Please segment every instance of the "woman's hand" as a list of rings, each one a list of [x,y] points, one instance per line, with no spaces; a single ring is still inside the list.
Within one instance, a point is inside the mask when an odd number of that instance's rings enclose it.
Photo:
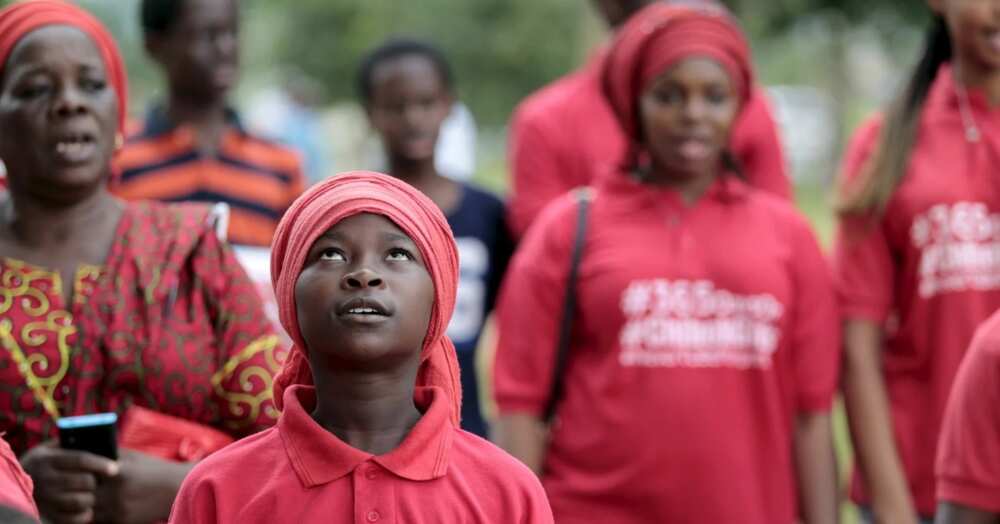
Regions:
[[[149,524],[168,520],[171,506],[183,480],[194,464],[170,462],[141,452],[123,449],[118,463],[120,470],[119,474],[103,483],[98,487],[96,510],[97,521],[119,524]]]
[[[41,514],[46,521],[55,524],[86,524],[94,521],[98,486],[105,479],[115,478],[119,473],[119,464],[109,459],[86,452],[62,449],[56,441],[48,441],[30,450],[21,457],[21,465],[34,481],[34,498]]]

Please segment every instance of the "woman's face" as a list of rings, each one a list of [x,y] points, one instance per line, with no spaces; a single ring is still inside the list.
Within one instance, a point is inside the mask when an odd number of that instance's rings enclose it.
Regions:
[[[993,70],[1000,69],[1000,0],[931,0],[931,7],[944,18],[952,38],[954,52],[962,60],[964,65],[982,69]]]
[[[718,175],[723,154],[729,142],[730,130],[738,113],[740,105],[736,87],[725,68],[710,58],[694,57],[681,61],[657,77],[640,97],[640,115],[643,143],[652,160],[655,175],[684,179]]]
[[[418,357],[427,333],[435,296],[433,283],[417,246],[402,230],[384,216],[364,213],[342,220],[317,239],[311,248],[296,284],[295,294],[300,331],[314,363],[320,358],[328,369],[347,366],[358,369],[381,370]]]
[[[0,89],[0,155],[7,167],[11,188],[16,191],[24,191],[52,201],[71,202],[99,187],[105,181],[114,149],[118,120],[117,95],[111,86],[98,49],[88,36],[76,29],[64,26],[50,26],[29,33],[16,46],[5,65]]]

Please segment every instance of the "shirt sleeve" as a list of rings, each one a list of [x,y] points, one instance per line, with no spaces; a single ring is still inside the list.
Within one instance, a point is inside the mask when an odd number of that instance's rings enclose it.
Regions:
[[[889,243],[884,230],[882,221],[870,216],[841,216],[838,221],[833,257],[834,278],[842,316],[846,319],[869,320],[881,324],[886,320],[892,307],[895,270]],[[859,180],[859,175],[875,144],[878,134],[878,122],[873,120],[859,129],[849,147],[844,159],[840,184],[842,188],[853,187]]]
[[[576,216],[576,199],[568,194],[548,208],[538,219],[538,226],[531,229],[513,259],[501,290],[498,307],[499,336],[494,367],[494,383],[497,405],[501,413],[521,412],[541,416],[550,393],[557,340],[569,267]]]
[[[512,182],[509,203],[509,224],[515,240],[520,239],[545,206],[558,197],[573,188],[573,181],[566,178],[571,172],[560,160],[560,150],[552,140],[553,136],[545,127],[540,114],[520,108],[516,113],[511,128],[508,150],[508,160],[512,170]]]
[[[207,310],[211,318],[214,334],[217,368],[211,379],[213,396],[219,407],[222,426],[230,433],[240,436],[269,427],[277,421],[278,412],[272,402],[272,385],[274,376],[279,372],[286,350],[265,314],[261,300],[254,286],[229,246],[212,234],[205,234],[194,261],[196,274],[205,285],[203,292]]]
[[[761,89],[755,89],[733,132],[732,143],[733,152],[743,168],[749,184],[787,200],[791,200],[793,195],[779,134],[765,92]]]
[[[532,474],[532,482],[529,490],[526,494],[527,498],[525,506],[526,508],[524,518],[520,521],[526,524],[554,524],[554,516],[546,494],[538,478]]]
[[[837,312],[837,306],[830,268],[807,222],[801,217],[797,217],[794,235],[795,248],[791,268],[795,292],[795,303],[793,311],[791,340],[796,389],[796,407],[801,412],[825,412],[831,409],[838,382],[841,344],[841,332]]]
[[[1000,513],[1000,419],[1000,317],[995,316],[983,326],[975,337],[957,375],[945,412],[938,452],[936,469],[938,473],[937,496],[939,501],[956,503],[976,509]]]
[[[196,468],[184,481],[172,506],[168,524],[207,524],[219,522],[216,504],[216,494],[211,482],[201,479]]]
[[[39,513],[32,496],[33,490],[33,483],[30,477],[25,473],[9,445],[6,441],[0,438],[0,461],[2,465],[0,469],[0,505],[9,507],[35,518],[39,518]]]

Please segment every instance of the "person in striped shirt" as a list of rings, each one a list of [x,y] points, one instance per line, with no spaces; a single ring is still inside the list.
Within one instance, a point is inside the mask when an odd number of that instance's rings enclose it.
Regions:
[[[228,240],[237,245],[268,246],[276,226],[287,207],[303,191],[305,183],[298,154],[289,149],[251,134],[242,126],[238,115],[227,103],[227,97],[237,80],[239,66],[238,51],[238,12],[235,0],[142,0],[141,18],[147,52],[165,73],[167,88],[166,101],[151,110],[139,131],[128,139],[117,159],[117,177],[111,187],[116,194],[129,200],[194,201],[227,203],[230,209]]]

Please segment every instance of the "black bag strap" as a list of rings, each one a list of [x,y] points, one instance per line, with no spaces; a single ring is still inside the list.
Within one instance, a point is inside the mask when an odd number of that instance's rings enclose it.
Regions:
[[[556,357],[551,386],[550,394],[543,413],[545,422],[550,422],[554,418],[555,412],[563,391],[565,369],[567,365],[571,341],[574,314],[576,307],[576,283],[584,249],[590,204],[595,196],[592,188],[584,187],[574,191],[578,205],[577,224],[563,304],[561,320],[556,350]]]

